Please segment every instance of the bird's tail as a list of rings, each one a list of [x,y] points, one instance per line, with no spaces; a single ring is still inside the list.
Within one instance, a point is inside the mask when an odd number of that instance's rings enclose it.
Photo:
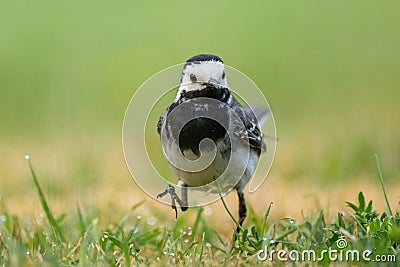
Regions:
[[[270,114],[270,109],[254,105],[248,105],[250,106],[246,107],[246,111],[251,117],[255,116],[258,123],[258,126],[261,127],[265,122]]]

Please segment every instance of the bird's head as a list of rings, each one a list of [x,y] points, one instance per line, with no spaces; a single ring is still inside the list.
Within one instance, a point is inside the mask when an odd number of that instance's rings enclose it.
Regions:
[[[182,71],[181,83],[178,92],[178,97],[184,91],[202,90],[203,84],[206,83],[214,84],[221,87],[228,87],[227,82],[225,74],[224,64],[220,57],[210,54],[199,54],[188,59],[185,64]]]

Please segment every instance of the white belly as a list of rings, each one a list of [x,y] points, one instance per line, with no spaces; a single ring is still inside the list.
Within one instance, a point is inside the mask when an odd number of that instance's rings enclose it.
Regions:
[[[171,164],[170,165],[172,169],[179,179],[185,183],[188,187],[196,187],[197,190],[215,192],[216,194],[219,190],[225,192],[235,187],[236,188],[240,189],[245,186],[252,176],[257,163],[258,157],[257,152],[248,148],[242,141],[234,142],[234,148],[235,148],[230,157],[223,152],[226,148],[222,144],[218,146],[214,161],[206,168],[200,171],[187,171],[177,168]],[[184,156],[188,159],[193,160],[199,157],[189,150],[184,152]],[[199,169],[195,161],[193,161],[193,169]],[[203,151],[202,156],[214,156],[212,155],[207,155],[208,151]]]

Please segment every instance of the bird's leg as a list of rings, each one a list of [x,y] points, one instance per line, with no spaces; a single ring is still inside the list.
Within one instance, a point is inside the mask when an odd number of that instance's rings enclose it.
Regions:
[[[188,196],[187,185],[185,184],[182,185],[181,194],[181,204],[180,202],[181,209],[182,211],[186,211],[188,208]]]
[[[175,211],[176,219],[177,217],[177,210],[175,202],[175,199],[176,195],[174,187],[172,185],[168,184],[166,188],[162,193],[158,194],[156,198],[161,198],[168,194],[170,194],[171,198],[171,206]]]
[[[161,193],[157,195],[157,199],[160,198],[164,197],[165,195],[170,194],[171,198],[171,206],[175,211],[176,219],[177,217],[177,213],[176,202],[178,202],[179,206],[180,206],[182,211],[186,211],[188,207],[187,198],[187,189],[185,184],[182,188],[182,200],[179,198],[175,191],[175,189],[172,185],[168,184],[166,190]]]
[[[238,191],[237,189],[239,204],[239,220],[238,222],[241,227],[246,217],[247,213],[246,205],[244,195],[243,189],[239,189]],[[236,230],[237,233],[239,233],[240,229],[239,225]]]

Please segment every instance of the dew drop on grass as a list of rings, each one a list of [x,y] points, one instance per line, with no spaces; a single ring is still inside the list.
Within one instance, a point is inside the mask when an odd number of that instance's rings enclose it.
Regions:
[[[155,225],[156,223],[156,218],[154,217],[149,217],[146,221],[148,225]]]
[[[142,216],[141,215],[137,215],[136,219],[137,217],[137,220],[141,220]]]
[[[289,221],[292,225],[293,223],[294,225],[295,221],[294,219],[290,219]]]
[[[213,209],[210,207],[206,207],[204,210],[204,214],[207,216],[209,216],[213,213]]]
[[[144,206],[142,206],[141,210],[140,208],[140,213],[141,213],[146,216],[150,215],[150,211],[148,207]]]
[[[1,223],[2,222],[6,222],[7,218],[5,215],[1,215],[0,218]]]
[[[28,255],[31,253],[27,250],[26,253]]]
[[[25,154],[24,158],[27,160],[29,160],[31,157],[29,153],[28,153],[26,154]]]
[[[188,243],[189,241],[189,239],[184,239],[184,243]]]
[[[270,244],[274,244],[275,242],[274,238],[273,240],[272,238],[270,241]]]
[[[42,218],[44,218],[46,216],[42,213],[41,212],[39,216]]]

